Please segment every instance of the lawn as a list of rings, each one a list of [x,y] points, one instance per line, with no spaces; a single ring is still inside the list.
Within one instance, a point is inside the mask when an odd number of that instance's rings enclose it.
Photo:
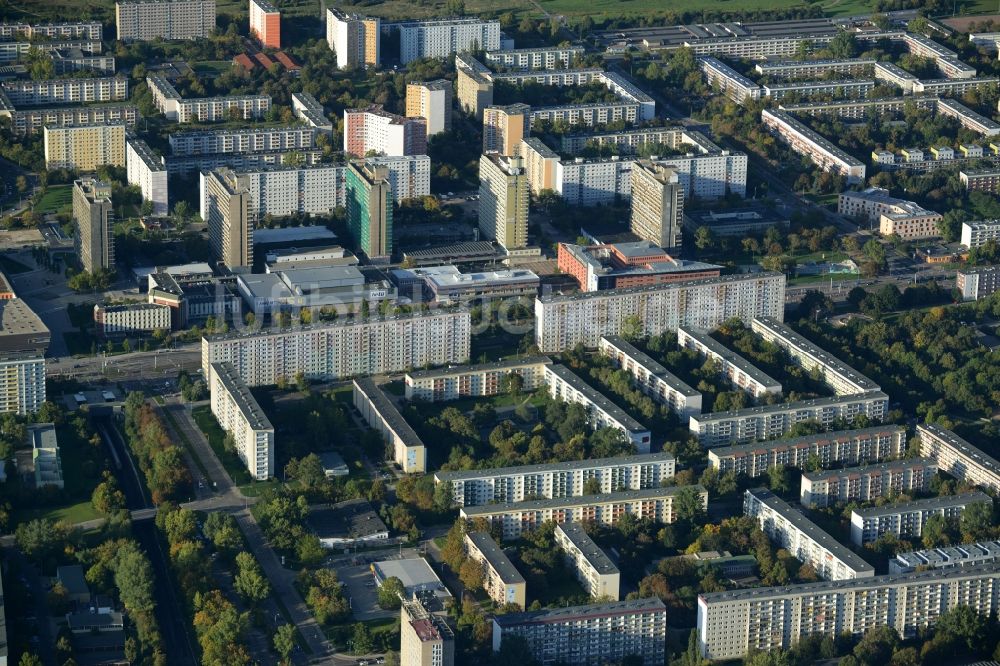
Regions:
[[[52,213],[57,213],[72,207],[72,185],[53,185],[48,187],[34,207],[34,211],[39,214]]]
[[[850,281],[855,281],[860,279],[859,274],[840,273],[836,274],[816,275],[809,275],[798,277],[788,278],[787,285],[798,285],[820,283],[827,283],[831,280],[835,282]]]
[[[31,271],[32,269],[23,263],[13,259],[5,255],[0,255],[0,266],[6,274],[14,275]]]
[[[215,453],[231,478],[234,484],[241,485],[250,483],[252,479],[246,467],[236,454],[225,450],[224,444],[225,434],[207,405],[192,409],[192,416],[199,427],[205,435]]]
[[[62,522],[73,524],[105,517],[96,510],[89,499],[75,504],[54,508],[32,508],[19,511],[15,513],[15,523],[21,523],[36,519],[46,519],[56,522]]]
[[[221,60],[219,61],[202,61],[194,64],[193,69],[200,74],[219,75],[227,72],[232,69],[232,61]]]
[[[846,260],[850,257],[845,253],[836,251],[818,251],[801,255],[797,255],[793,257],[797,263],[801,264],[810,263],[821,263],[825,262],[834,263],[841,262]]]

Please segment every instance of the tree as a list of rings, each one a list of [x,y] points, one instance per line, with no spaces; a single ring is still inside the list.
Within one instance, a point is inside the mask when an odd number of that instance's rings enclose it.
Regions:
[[[135,544],[131,543],[130,547],[119,550],[114,567],[114,579],[122,602],[130,613],[136,614],[152,612],[154,607],[153,586],[154,577],[152,568],[148,560]]]
[[[926,521],[922,529],[922,542],[925,548],[933,548],[950,545],[951,539],[949,520],[944,515],[932,515]]]
[[[400,608],[401,604],[401,599],[405,594],[405,588],[402,582],[398,577],[393,576],[386,579],[378,589],[377,600],[379,607],[385,610],[391,610]]]
[[[900,642],[899,636],[894,628],[887,626],[877,626],[865,632],[859,643],[854,647],[853,654],[860,663],[869,666],[880,666],[889,662],[892,653],[898,646]]]
[[[233,584],[235,589],[251,606],[255,606],[260,602],[267,598],[270,592],[270,586],[254,556],[247,552],[242,552],[236,555],[237,572]]]
[[[18,546],[27,557],[38,560],[42,560],[54,551],[63,541],[65,536],[62,529],[47,519],[36,519],[18,526],[15,532],[15,540]]]
[[[594,495],[601,494],[602,490],[601,483],[599,479],[595,477],[591,477],[585,481],[582,491],[582,495]]]
[[[536,666],[539,662],[535,659],[525,638],[514,634],[508,634],[503,636],[499,651],[494,656],[492,663],[496,666]]]
[[[630,315],[623,320],[622,324],[621,335],[626,341],[633,342],[642,337],[644,330],[644,325],[641,317],[637,315]]]
[[[374,642],[373,637],[366,624],[360,622],[355,624],[351,642],[353,653],[359,655],[368,654],[374,651]]]
[[[273,642],[275,649],[285,664],[289,663],[290,658],[295,646],[295,627],[290,624],[284,624],[278,627],[273,638]]]
[[[19,662],[19,666],[43,666],[43,663],[40,657],[31,653],[26,652],[21,655]]]
[[[715,243],[715,238],[714,234],[710,228],[706,226],[699,226],[695,233],[695,245],[700,250],[704,250],[712,247]]]
[[[243,539],[234,517],[226,512],[217,511],[209,513],[205,521],[203,529],[205,535],[216,549],[223,551],[235,551],[243,546]]]
[[[987,502],[977,502],[966,506],[961,515],[960,526],[963,540],[970,542],[984,540],[992,538],[993,512],[992,504]]]
[[[705,511],[700,491],[694,487],[688,486],[680,489],[674,497],[674,503],[676,506],[676,515],[678,520],[694,521],[703,516]]]
[[[122,509],[126,508],[126,500],[124,494],[118,487],[115,477],[106,470],[104,473],[104,481],[97,486],[93,492],[91,500],[94,507],[97,511],[106,514],[110,514]]]
[[[462,564],[459,570],[459,579],[466,588],[472,591],[476,591],[482,589],[483,585],[483,572],[482,565],[478,562],[470,558],[465,560]]]

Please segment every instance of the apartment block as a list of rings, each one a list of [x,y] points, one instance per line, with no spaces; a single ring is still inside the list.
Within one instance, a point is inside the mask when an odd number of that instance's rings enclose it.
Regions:
[[[640,160],[634,163],[631,174],[631,207],[630,230],[638,237],[650,241],[659,247],[677,249],[681,248],[684,201],[684,190],[677,173],[673,168],[645,160]]]
[[[344,165],[322,164],[311,166],[280,166],[250,170],[233,171],[226,169],[221,170],[229,174],[248,195],[248,217],[255,222],[269,215],[273,217],[283,217],[296,214],[319,215],[329,215],[338,207],[345,207],[345,169]]]
[[[566,295],[543,295],[535,300],[536,344],[543,353],[562,351],[582,342],[586,347],[596,348],[602,335],[621,335],[626,321],[639,316],[645,335],[659,335],[682,326],[705,330],[716,328],[728,319],[736,317],[746,322],[763,316],[781,318],[784,310],[785,275],[778,273],[761,273],[753,275],[732,275],[631,288]]]
[[[400,39],[400,62],[405,64],[420,58],[446,58],[457,53],[482,50],[493,51],[500,49],[500,22],[496,20],[483,20],[476,18],[456,18],[448,19],[405,22],[386,26],[390,30],[398,30]]]
[[[524,578],[488,532],[473,531],[466,534],[464,538],[465,549],[468,556],[482,565],[484,574],[484,589],[489,597],[498,605],[517,604],[522,610],[526,608],[526,583]]]
[[[334,51],[337,67],[341,69],[356,67],[380,67],[381,32],[381,20],[376,17],[367,17],[346,13],[336,8],[326,8],[326,39],[330,49]]]
[[[754,318],[751,324],[751,330],[765,341],[778,346],[798,365],[810,373],[819,372],[824,383],[838,396],[843,396],[866,392],[877,391],[881,388],[873,381],[818,347],[792,330],[780,320],[766,317]]]
[[[275,6],[266,0],[249,0],[249,24],[251,33],[264,48],[281,49],[281,27],[280,23],[281,13]]]
[[[193,154],[181,156],[169,156],[165,158],[169,175],[187,175],[225,167],[240,171],[252,170],[285,165],[292,166],[322,164],[323,151],[314,149],[289,149],[285,150],[253,152]]]
[[[12,106],[48,106],[102,102],[116,102],[127,101],[129,94],[128,79],[122,76],[97,78],[73,78],[42,80],[16,80],[6,81],[0,84],[0,89]]]
[[[801,98],[807,98],[819,95],[830,96],[837,99],[846,98],[864,98],[875,88],[877,81],[870,79],[848,79],[846,80],[822,80],[814,81],[770,83],[763,86],[763,96],[776,100],[780,100],[790,96]]]
[[[144,303],[133,303],[120,305],[107,305],[95,304],[93,314],[97,336],[104,338],[125,337],[133,335],[148,335],[157,330],[171,331],[171,309],[166,306]]]
[[[755,440],[768,440],[786,435],[796,423],[807,421],[817,422],[825,429],[831,429],[841,423],[849,424],[860,415],[870,421],[882,422],[888,409],[889,397],[881,391],[870,391],[864,393],[753,407],[732,411],[690,416],[689,428],[697,437],[702,446],[709,448],[749,442]]]
[[[849,191],[841,193],[838,198],[838,214],[879,222],[879,231],[884,236],[897,235],[904,240],[912,240],[939,237],[938,224],[942,218],[941,214],[925,209],[914,202],[891,197],[886,189],[869,188],[861,192]]]
[[[960,240],[960,244],[964,247],[968,249],[979,247],[992,240],[1000,240],[1000,220],[994,220],[990,221],[963,222]]]
[[[39,410],[46,398],[46,362],[42,353],[11,353],[5,352],[0,355],[0,413],[16,413],[20,415],[32,414]]]
[[[60,22],[33,24],[20,22],[4,23],[0,24],[0,39],[10,40],[22,37],[31,40],[76,39],[99,41],[103,40],[103,33],[102,24],[98,21],[90,21],[86,22]]]
[[[101,54],[103,46],[100,40],[64,38],[53,41],[5,41],[0,38],[0,63],[8,64],[23,59],[28,56],[32,48],[38,49],[50,57],[57,58],[57,51],[78,52],[82,54],[97,55]]]
[[[977,191],[993,193],[1000,191],[1000,168],[985,168],[981,169],[964,169],[959,172],[960,183],[969,191]]]
[[[808,157],[823,170],[843,175],[849,183],[865,182],[865,165],[842,150],[829,141],[800,122],[785,111],[766,109],[761,112],[764,126],[791,147],[793,151]]]
[[[532,497],[551,499],[578,497],[583,495],[584,487],[589,480],[596,479],[603,495],[620,489],[639,490],[658,488],[675,474],[676,462],[673,454],[661,453],[500,468],[460,471],[439,471],[435,473],[435,484],[451,483],[453,500],[457,506],[478,506],[497,503],[518,503]]]
[[[973,78],[976,74],[976,69],[961,62],[958,58],[956,53],[926,37],[920,34],[905,32],[902,36],[902,43],[911,54],[934,60],[936,65],[943,75],[950,78]]]
[[[363,162],[352,162],[348,166],[345,178],[345,200],[347,211],[347,225],[355,244],[369,259],[381,261],[388,260],[393,250],[393,198],[387,167]]]
[[[420,198],[430,195],[431,159],[428,155],[419,155],[369,157],[364,160],[368,164],[377,167],[385,167],[388,171],[388,177],[393,198],[398,204],[407,199]]]
[[[938,468],[933,460],[925,458],[899,460],[872,465],[803,473],[801,485],[801,504],[812,508],[823,507],[850,502],[862,502],[873,501],[879,497],[915,492],[927,492]]]
[[[405,396],[407,400],[417,399],[428,402],[449,401],[471,396],[480,397],[497,395],[508,391],[506,381],[514,374],[520,378],[522,392],[534,391],[544,384],[544,367],[553,363],[547,356],[529,356],[476,365],[456,366],[434,369],[408,372],[405,377]]]
[[[172,133],[167,137],[173,157],[194,156],[204,156],[212,154],[240,154],[285,151],[307,151],[315,147],[315,136],[316,132],[315,128],[290,125],[255,129],[198,130]]]
[[[160,38],[166,40],[184,40],[208,37],[216,29],[216,0],[123,0],[116,3],[115,21],[117,28],[117,38],[121,41],[149,41]]]
[[[957,519],[968,505],[987,501],[992,508],[992,498],[983,492],[974,491],[948,496],[943,496],[854,510],[851,515],[851,541],[860,546],[875,541],[884,534],[890,533],[901,538],[921,537],[924,526],[929,518],[936,515],[951,519]]]
[[[559,243],[557,251],[557,264],[559,269],[573,278],[581,291],[596,291],[654,285],[706,278],[719,277],[721,266],[692,260],[680,259],[670,255],[662,248],[649,241],[640,241],[584,246],[567,243]]]
[[[455,58],[455,63],[457,76],[456,87],[459,106],[467,113],[474,114],[478,120],[482,120],[484,108],[493,105],[493,85],[489,69],[470,55],[457,54]]]
[[[370,151],[388,156],[425,155],[427,150],[427,120],[423,118],[409,118],[384,111],[381,105],[372,105],[363,109],[345,109],[344,114],[344,152],[357,157],[365,157]]]
[[[636,163],[631,160],[622,160],[616,156],[606,159],[587,159],[578,157],[571,160],[561,160],[555,163],[553,180],[556,192],[568,204],[574,206],[587,206],[606,205],[630,199],[632,190],[632,172]]]
[[[516,103],[505,106],[488,106],[483,111],[483,153],[496,152],[504,156],[511,156],[518,155],[520,143],[529,137],[531,125],[531,109],[527,104]]]
[[[862,119],[885,114],[900,113],[908,106],[918,109],[926,109],[936,112],[942,99],[934,97],[922,97],[901,96],[892,98],[839,100],[831,101],[813,101],[791,104],[779,104],[779,109],[793,115],[801,114],[813,116],[828,114],[851,119]]]
[[[454,634],[444,617],[429,612],[418,598],[411,600],[403,600],[401,607],[400,663],[409,666],[455,666],[455,644]]]
[[[115,271],[115,245],[113,233],[114,213],[111,198],[111,185],[92,178],[85,178],[74,181],[72,202],[73,208],[73,217],[77,224],[76,247],[78,256],[84,270],[93,273],[102,270]]]
[[[812,77],[816,78],[824,75],[828,72],[855,76],[867,74],[877,67],[879,63],[873,58],[853,58],[851,59],[795,60],[776,60],[759,63],[754,67],[756,72],[771,79],[783,79]]]
[[[716,58],[709,56],[704,56],[697,59],[700,68],[710,86],[717,89],[731,99],[739,103],[749,100],[760,99],[763,93],[761,86],[751,80]]]
[[[544,190],[554,191],[556,189],[555,178],[556,165],[560,162],[559,155],[547,146],[537,137],[526,137],[517,146],[514,154],[520,157],[523,161],[528,182],[531,193],[537,196]]]
[[[559,46],[553,47],[530,48],[490,51],[485,52],[485,61],[494,67],[501,68],[519,70],[552,69],[561,68],[568,69],[572,67],[575,60],[586,52],[583,46]]]
[[[201,218],[207,223],[210,248],[215,259],[231,269],[253,266],[253,235],[256,221],[251,213],[248,183],[241,182],[234,172],[227,169],[217,169],[210,172],[201,172],[200,183]]]
[[[601,353],[610,358],[613,364],[631,375],[637,388],[656,402],[665,405],[682,419],[702,412],[702,394],[671,373],[663,366],[619,336],[601,336],[598,349]]]
[[[261,95],[224,96],[201,98],[183,98],[173,85],[162,75],[152,74],[146,77],[147,85],[156,107],[168,120],[179,123],[208,122],[222,122],[237,119],[247,120],[261,118],[267,113],[271,105],[271,96]],[[264,0],[250,0],[252,7],[256,1],[264,2]]]
[[[299,92],[291,94],[291,99],[293,112],[297,118],[316,130],[329,134],[333,133],[333,125],[330,119],[326,115],[325,109],[321,103],[310,94],[306,92]]]
[[[224,431],[235,439],[235,450],[255,480],[266,480],[275,475],[274,458],[274,428],[232,363],[211,363],[208,378],[211,400],[211,411]]]
[[[898,66],[890,62],[879,62],[874,64],[874,75],[876,80],[885,82],[901,88],[904,94],[910,94],[914,92],[914,86],[919,83],[919,78]]]
[[[692,487],[699,493],[703,506],[707,510],[707,491],[700,486],[674,487],[621,491],[590,496],[525,501],[511,504],[495,504],[462,507],[460,517],[470,520],[482,518],[489,524],[500,529],[504,540],[519,538],[523,533],[532,531],[546,521],[553,521],[559,524],[589,520],[597,524],[614,526],[625,513],[639,520],[647,518],[656,523],[674,523],[676,519],[675,495]]]
[[[744,491],[744,515],[755,518],[769,538],[805,564],[812,566],[820,577],[827,580],[841,580],[873,577],[875,573],[873,567],[806,517],[800,510],[790,505],[765,487]]]
[[[677,342],[681,348],[693,350],[701,356],[714,362],[722,376],[737,389],[745,391],[754,398],[758,399],[768,394],[780,394],[783,389],[780,383],[759,369],[746,359],[714,339],[710,334],[683,327],[677,327]]]
[[[960,605],[966,605],[983,615],[991,615],[1000,601],[1000,565],[993,563],[942,571],[925,571],[896,576],[892,575],[852,580],[842,580],[778,587],[737,590],[700,595],[698,601],[698,641],[702,657],[713,660],[738,659],[755,650],[789,649],[806,636],[818,634],[833,638],[844,633],[859,637],[871,628],[890,626],[904,639],[916,638],[920,631],[935,624],[940,615]]]
[[[556,526],[553,535],[554,543],[563,553],[565,562],[575,573],[577,579],[586,591],[595,599],[610,598],[611,601],[618,601],[620,597],[620,572],[608,556],[591,538],[579,523],[563,523]]]
[[[947,98],[937,98],[936,109],[938,114],[957,119],[962,127],[978,132],[988,137],[997,136],[1000,132],[1000,124],[972,110],[955,100]]]
[[[916,431],[920,441],[920,455],[934,460],[941,470],[962,481],[989,490],[1000,490],[1000,461],[952,432],[933,423],[918,424]]]
[[[450,130],[452,122],[452,83],[444,78],[432,81],[424,82],[411,82],[407,84],[406,93],[406,107],[405,115],[409,118],[424,118],[426,122],[426,133],[428,137],[438,133]]]
[[[1000,289],[1000,266],[985,266],[959,270],[956,274],[956,287],[962,295],[963,300],[979,300],[990,296]]]
[[[627,657],[638,657],[644,665],[659,665],[666,659],[666,607],[658,598],[645,599],[500,615],[493,617],[493,652],[500,651],[505,636],[518,636],[524,639],[532,656],[544,666],[563,664],[570,666],[597,666],[602,663],[619,663]]]
[[[0,101],[0,117],[7,115],[10,119],[11,130],[18,135],[30,135],[41,131],[45,126],[56,127],[79,125],[123,124],[129,129],[134,127],[139,116],[137,106],[126,103],[112,103],[83,106],[30,108],[4,111]]]
[[[649,430],[593,388],[565,366],[559,365],[547,365],[544,369],[544,378],[550,397],[569,403],[582,404],[586,409],[591,427],[597,429],[608,427],[621,431],[626,439],[635,446],[637,453],[650,453],[651,437]]]
[[[41,489],[48,486],[64,489],[64,479],[63,470],[55,425],[51,423],[37,423],[26,426],[27,434],[27,439],[31,446],[31,460],[33,468],[33,480],[35,489]]]
[[[368,424],[381,435],[393,449],[393,460],[406,473],[422,473],[426,471],[426,447],[420,438],[400,413],[392,401],[370,377],[353,379],[353,397],[354,405]]]
[[[723,474],[731,471],[739,475],[757,477],[766,473],[768,469],[779,465],[805,470],[812,459],[825,468],[835,465],[870,463],[900,458],[906,451],[906,429],[901,426],[879,426],[861,429],[823,433],[788,439],[755,442],[741,445],[713,448],[708,451],[709,465]]]
[[[684,127],[651,127],[647,128],[636,128],[610,132],[566,134],[560,138],[560,151],[567,154],[575,154],[590,146],[598,147],[613,146],[622,155],[635,155],[642,147],[662,145],[672,150],[682,150],[696,154],[720,153],[722,149],[701,133]]]
[[[479,195],[479,230],[484,238],[497,241],[505,250],[524,248],[527,244],[529,189],[522,158],[502,156],[494,151],[481,156],[479,163],[480,186]]]
[[[455,311],[376,318],[360,321],[323,323],[290,330],[266,330],[255,333],[236,333],[208,336],[202,339],[202,368],[214,362],[232,361],[241,375],[250,386],[274,385],[279,378],[292,382],[299,371],[309,380],[331,381],[360,376],[403,372],[413,367],[467,362],[469,356],[470,322],[469,312]],[[367,350],[364,355],[356,351]]]
[[[939,569],[974,566],[986,563],[993,563],[1000,559],[1000,541],[988,541],[982,542],[899,553],[889,560],[889,574],[907,574],[918,570]]]
[[[71,126],[49,127],[43,128],[44,151],[46,170],[67,169],[86,172],[91,172],[104,165],[125,166],[125,125],[119,123]]]
[[[166,216],[169,212],[168,174],[164,159],[154,153],[144,141],[135,136],[128,136],[125,143],[126,155],[125,163],[128,183],[139,187],[144,201],[150,201],[153,205],[153,216]]]

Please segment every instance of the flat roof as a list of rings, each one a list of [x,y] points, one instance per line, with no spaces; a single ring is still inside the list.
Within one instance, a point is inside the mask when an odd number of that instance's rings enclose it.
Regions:
[[[980,502],[989,502],[992,506],[992,498],[979,490],[965,493],[928,498],[899,503],[889,504],[881,506],[857,509],[852,511],[852,522],[855,515],[861,518],[869,518],[900,513],[923,511],[955,507]]]
[[[236,370],[231,362],[211,363],[211,368],[235,403],[252,429],[257,430],[275,430],[264,412],[259,405],[249,389]]]
[[[497,256],[497,249],[490,241],[475,241],[473,242],[462,243],[431,248],[408,251],[404,253],[406,257],[423,259],[436,258],[444,258],[456,256],[466,256],[473,255],[487,257]]]
[[[810,408],[820,408],[825,406],[864,401],[882,400],[887,402],[890,398],[882,391],[868,391],[855,393],[779,404],[755,406],[743,409],[700,414],[690,416],[692,423],[696,421],[702,423],[722,420],[755,416],[794,411]]]
[[[639,613],[666,612],[666,607],[660,599],[654,597],[644,599],[630,600],[608,603],[586,605],[499,615],[493,617],[494,623],[502,628],[533,624],[571,623],[590,618],[613,617]]]
[[[309,226],[291,227],[269,229],[255,229],[253,235],[254,245],[262,245],[274,243],[307,240],[335,240],[338,236],[324,226],[313,225]]]
[[[701,394],[678,377],[670,372],[663,366],[652,358],[619,336],[615,335],[603,335],[602,339],[615,348],[630,358],[649,372],[662,380],[674,390],[687,397],[695,397]]]
[[[462,365],[456,365],[433,369],[410,372],[408,376],[413,379],[424,379],[463,374],[468,374],[524,367],[534,365],[550,365],[553,361],[547,356],[539,355],[535,356],[517,357],[482,364]]]
[[[25,301],[19,298],[0,300],[0,337],[10,335],[19,335],[36,333],[49,334],[49,330],[39,317],[28,305]]]
[[[444,589],[444,585],[425,559],[421,558],[411,558],[380,561],[373,564],[373,569],[382,581],[390,577],[400,578],[407,592],[422,589]]]
[[[875,577],[800,584],[772,587],[741,589],[712,593],[699,594],[699,604],[724,603],[747,600],[794,597],[842,592],[860,589],[880,590],[895,584],[928,583],[943,582],[952,579],[981,577],[1000,573],[1000,561],[958,568],[942,570],[932,570],[894,575],[884,575]]]
[[[813,541],[846,566],[856,572],[874,572],[874,567],[859,556],[846,546],[810,520],[802,513],[766,488],[756,488],[745,491],[747,495],[751,496],[784,518],[798,531]]]
[[[353,379],[354,386],[366,396],[373,408],[395,433],[408,446],[425,446],[420,438],[398,410],[393,402],[387,398],[381,388],[369,377]]]
[[[537,300],[543,303],[553,303],[575,301],[624,296],[645,293],[664,292],[691,286],[708,286],[781,277],[785,275],[781,273],[765,271],[753,274],[732,274],[706,278],[682,280],[666,283],[625,288],[621,289],[577,293],[571,294],[547,294],[539,296]]]
[[[504,584],[524,584],[525,580],[501,548],[489,533],[480,531],[466,533],[467,538],[471,541],[495,571]]]
[[[536,474],[551,471],[566,471],[596,468],[618,464],[648,464],[662,462],[674,461],[675,457],[666,451],[658,453],[629,455],[615,457],[580,460],[574,460],[562,462],[494,468],[487,468],[475,470],[441,471],[435,472],[435,479],[439,482],[451,482],[507,476]]]
[[[532,500],[513,503],[505,503],[463,507],[460,511],[470,518],[500,513],[525,512],[576,506],[592,506],[646,500],[663,499],[677,494],[687,488],[694,488],[700,492],[707,492],[701,485],[691,485],[689,486],[675,486],[616,492],[589,496],[580,496],[550,499]]]
[[[802,477],[811,481],[819,480],[834,477],[839,477],[864,474],[904,468],[931,467],[937,468],[937,463],[932,458],[907,458],[879,463],[832,469],[826,469],[813,472],[803,472]]]
[[[565,366],[561,365],[549,365],[546,369],[577,391],[583,394],[589,402],[615,420],[623,427],[630,432],[648,432],[649,430],[606,397]]]
[[[463,315],[468,316],[468,312],[438,310],[428,313],[414,312],[382,317],[373,315],[366,320],[353,319],[349,321],[342,320],[304,325],[293,329],[282,329],[276,328],[245,332],[237,331],[203,336],[203,340],[210,342],[215,342],[227,340],[251,339],[273,335],[297,335],[331,329],[358,326],[363,326],[387,322],[402,321],[413,319],[427,319],[441,317],[457,317]],[[252,274],[263,276],[268,274]]]
[[[1000,541],[993,541],[961,544],[951,547],[927,549],[898,553],[894,559],[899,562],[910,566],[960,564],[966,560],[996,559],[1000,558]]]
[[[752,378],[756,382],[764,386],[781,389],[781,383],[755,366],[743,356],[732,350],[713,338],[709,334],[696,331],[687,327],[679,326],[678,330],[706,347],[711,352],[727,361]]]
[[[618,574],[619,570],[607,555],[593,540],[579,523],[563,523],[557,525],[555,529],[564,535],[584,557],[589,565],[602,575],[609,575]]]
[[[764,109],[761,117],[768,115],[786,124],[793,130],[812,142],[830,155],[849,166],[864,166],[862,162],[853,157],[824,137],[796,119],[784,110]]]

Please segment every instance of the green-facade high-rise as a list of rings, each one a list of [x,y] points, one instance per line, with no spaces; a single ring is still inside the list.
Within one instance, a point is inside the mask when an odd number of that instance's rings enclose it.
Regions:
[[[393,221],[393,195],[389,178],[388,167],[374,165],[361,161],[349,163],[345,177],[345,193],[348,228],[358,249],[362,251],[369,259],[389,259],[393,250],[392,225]]]

